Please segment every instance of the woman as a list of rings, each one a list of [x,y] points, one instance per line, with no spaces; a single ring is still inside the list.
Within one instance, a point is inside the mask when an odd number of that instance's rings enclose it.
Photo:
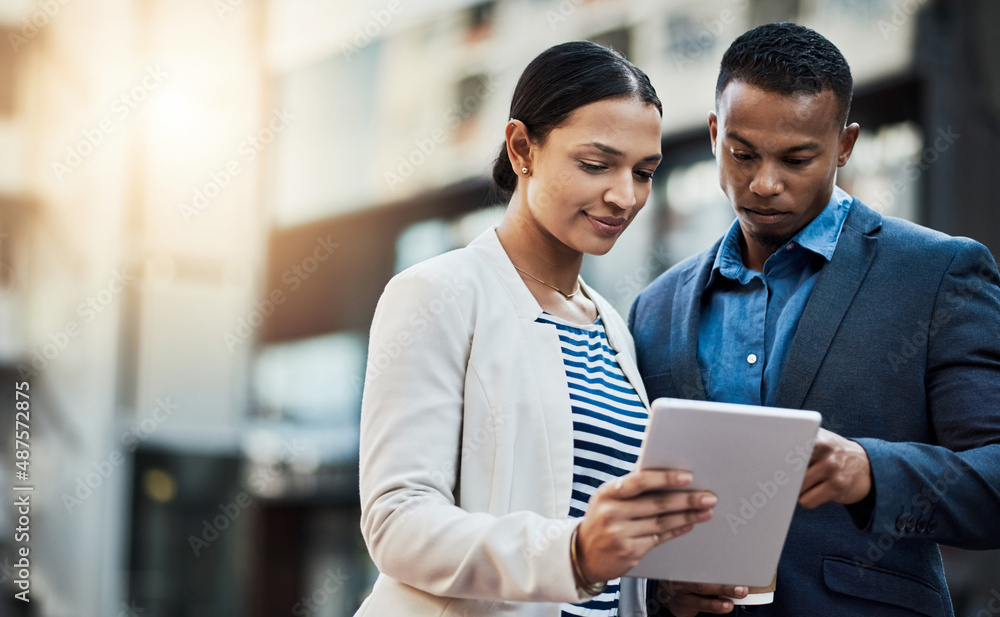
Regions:
[[[703,491],[662,491],[684,488],[691,476],[678,470],[631,471],[645,427],[647,400],[634,363],[631,337],[618,314],[578,277],[584,253],[606,254],[645,203],[660,155],[661,104],[646,75],[617,53],[593,43],[574,42],[547,49],[526,68],[515,89],[504,143],[494,167],[494,180],[511,198],[502,223],[463,248],[416,265],[393,278],[382,295],[372,326],[368,369],[362,406],[361,469],[362,531],[380,576],[358,615],[645,615],[645,581],[621,577],[653,547],[690,530],[695,523],[709,519],[716,497]]]

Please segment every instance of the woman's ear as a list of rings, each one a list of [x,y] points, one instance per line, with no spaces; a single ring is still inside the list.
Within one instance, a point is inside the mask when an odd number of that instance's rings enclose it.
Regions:
[[[532,143],[526,125],[519,120],[511,119],[506,126],[505,135],[507,151],[514,173],[518,176],[529,175],[532,167],[531,150]]]

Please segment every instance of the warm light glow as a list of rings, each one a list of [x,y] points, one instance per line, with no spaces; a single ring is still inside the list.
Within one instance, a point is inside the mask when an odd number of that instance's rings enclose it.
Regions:
[[[211,131],[212,123],[207,109],[192,93],[185,90],[181,85],[165,84],[162,88],[152,93],[150,99],[149,116],[151,143],[152,147],[161,147],[172,153],[196,149]]]
[[[143,487],[147,496],[154,501],[162,503],[166,503],[171,501],[175,498],[177,490],[177,486],[173,476],[163,470],[154,468],[146,471],[143,476]]]

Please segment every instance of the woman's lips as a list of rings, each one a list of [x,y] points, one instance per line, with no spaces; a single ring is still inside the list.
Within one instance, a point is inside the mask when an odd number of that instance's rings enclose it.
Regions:
[[[588,219],[597,232],[606,235],[614,235],[619,233],[623,228],[628,219],[621,217],[599,217],[588,215]]]

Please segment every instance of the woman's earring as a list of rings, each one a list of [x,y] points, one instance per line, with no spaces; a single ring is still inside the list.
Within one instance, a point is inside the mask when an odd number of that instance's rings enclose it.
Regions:
[[[521,170],[523,174],[527,174],[528,172],[528,168],[526,167],[522,167],[522,170]]]

